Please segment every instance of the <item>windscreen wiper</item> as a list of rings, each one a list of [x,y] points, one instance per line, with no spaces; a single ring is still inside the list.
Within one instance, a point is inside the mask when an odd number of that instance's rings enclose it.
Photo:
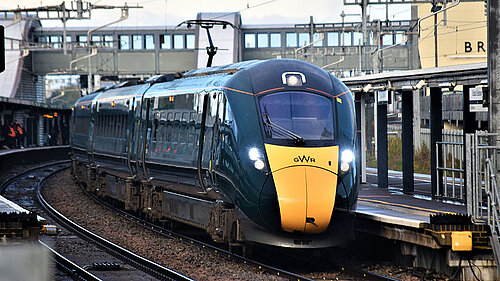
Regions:
[[[282,136],[289,138],[293,140],[295,144],[302,146],[305,144],[305,139],[300,136],[276,124],[271,121],[265,105],[266,104],[263,104],[264,110],[264,117],[263,115],[266,124],[270,129],[271,130]]]

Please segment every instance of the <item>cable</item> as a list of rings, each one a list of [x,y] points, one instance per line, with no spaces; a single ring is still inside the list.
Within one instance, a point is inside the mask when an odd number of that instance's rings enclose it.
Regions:
[[[483,281],[479,278],[478,278],[474,270],[473,271],[473,266],[478,268],[480,275],[481,277],[482,275],[482,273],[480,268],[476,265],[469,259],[468,261],[469,265],[470,268],[473,275],[476,280],[481,281]]]
[[[461,270],[461,266],[463,258],[462,259],[462,255],[460,255],[460,258],[457,270],[456,271],[453,275],[452,273],[452,279],[453,279],[457,278]]]
[[[249,6],[247,2],[247,7],[238,11],[225,14],[213,17],[214,18],[210,18],[210,20],[221,18],[232,14],[238,13],[244,11],[261,6],[277,1],[279,0],[269,0],[269,1],[258,4],[254,6]]]

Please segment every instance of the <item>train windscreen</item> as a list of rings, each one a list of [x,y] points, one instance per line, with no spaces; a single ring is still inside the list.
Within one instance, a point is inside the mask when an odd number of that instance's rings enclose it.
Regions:
[[[259,101],[260,108],[267,137],[275,139],[329,140],[334,140],[334,120],[332,100],[319,94],[304,92],[280,92],[262,96]]]

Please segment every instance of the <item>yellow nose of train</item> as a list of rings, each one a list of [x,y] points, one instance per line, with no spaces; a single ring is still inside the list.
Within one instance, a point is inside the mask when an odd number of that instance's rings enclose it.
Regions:
[[[337,182],[339,146],[323,147],[290,147],[265,144],[265,146],[277,193],[279,204],[282,229],[289,232],[297,231],[303,233],[320,233],[326,230],[330,222],[335,201]]]

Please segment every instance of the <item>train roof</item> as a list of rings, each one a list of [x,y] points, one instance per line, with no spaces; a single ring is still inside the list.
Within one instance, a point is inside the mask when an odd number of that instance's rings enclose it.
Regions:
[[[330,79],[333,75],[314,65],[297,60],[289,59],[274,59],[270,60],[254,60],[241,62],[220,66],[197,69],[186,72],[184,75],[177,77],[170,75],[168,79],[147,81],[145,84],[131,85],[126,82],[119,84],[84,97],[77,102],[79,103],[86,102],[96,99],[100,101],[124,99],[140,96],[146,91],[145,97],[191,93],[203,91],[209,91],[213,89],[223,89],[248,94],[258,94],[276,88],[283,87],[282,78],[282,74],[286,72],[294,73],[297,72],[306,73],[308,85],[314,88],[319,87],[320,92],[336,93],[340,90],[336,84],[341,83],[338,79]]]

